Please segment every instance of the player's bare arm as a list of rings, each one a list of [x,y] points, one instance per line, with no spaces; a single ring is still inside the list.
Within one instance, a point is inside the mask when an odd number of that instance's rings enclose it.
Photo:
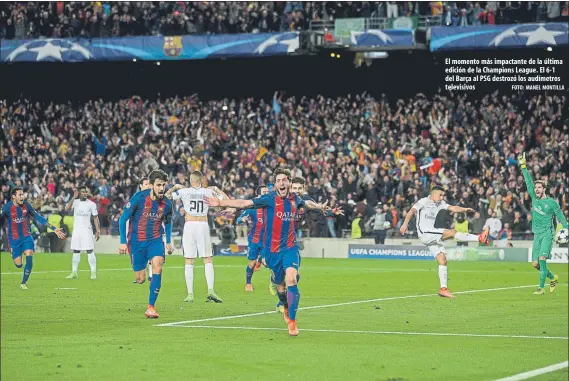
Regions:
[[[186,187],[180,184],[176,184],[165,193],[165,197],[171,200],[172,200],[172,193],[185,188]]]
[[[67,212],[71,210],[73,206],[74,201],[79,197],[79,193],[77,189],[74,189],[74,194],[70,201],[66,204],[65,209]]]
[[[401,227],[400,228],[400,232],[401,234],[405,234],[408,228],[408,225],[411,219],[417,212],[418,211],[414,208],[411,208],[407,214],[403,223]]]
[[[449,205],[447,210],[453,213],[474,213],[475,211],[475,210],[471,208],[467,208],[456,206]]]
[[[93,217],[95,226],[95,238],[97,242],[100,238],[100,224],[98,215],[97,215]]]
[[[328,200],[327,200],[323,203],[317,203],[306,199],[305,204],[308,209],[317,210],[324,212],[329,208],[328,205]]]
[[[246,209],[253,208],[254,204],[252,200],[230,200],[225,198],[220,200],[219,198],[215,197],[205,197],[205,202],[211,207],[225,207],[241,209]]]

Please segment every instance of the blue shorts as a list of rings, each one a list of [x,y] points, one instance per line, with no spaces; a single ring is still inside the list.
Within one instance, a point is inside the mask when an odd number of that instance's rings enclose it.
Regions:
[[[248,252],[247,259],[251,261],[252,260],[256,260],[259,256],[263,257],[263,253],[264,249],[262,244],[249,243],[248,248]]]
[[[132,267],[134,271],[141,271],[146,269],[148,262],[152,260],[153,257],[158,256],[165,257],[165,247],[162,238],[158,238],[142,242],[133,241],[129,242],[129,252],[131,257]]]
[[[282,284],[285,278],[286,269],[291,267],[296,269],[298,272],[300,264],[300,257],[298,248],[292,248],[278,253],[274,253],[266,252],[264,257],[266,265],[270,269],[272,276],[273,283],[278,284]]]
[[[33,239],[30,235],[16,240],[9,240],[9,245],[11,249],[11,253],[12,259],[15,259],[22,256],[24,251],[30,250],[35,252],[35,247]]]

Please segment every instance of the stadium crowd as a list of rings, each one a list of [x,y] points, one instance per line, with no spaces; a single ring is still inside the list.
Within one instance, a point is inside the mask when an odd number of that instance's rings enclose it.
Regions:
[[[171,183],[188,183],[188,173],[201,169],[208,185],[216,185],[235,198],[252,198],[256,186],[270,182],[270,175],[277,166],[293,168],[293,175],[307,178],[307,191],[317,201],[329,200],[332,205],[342,205],[346,213],[330,224],[318,213],[310,213],[303,227],[313,236],[339,236],[343,230],[350,230],[352,219],[361,216],[366,223],[376,214],[387,213],[394,227],[398,227],[412,204],[428,192],[433,183],[446,187],[448,203],[473,207],[479,212],[467,218],[468,230],[476,234],[488,223],[495,238],[512,232],[514,238],[523,238],[530,229],[529,197],[516,162],[517,153],[528,152],[528,167],[535,177],[548,180],[548,193],[558,201],[567,215],[569,208],[569,126],[566,97],[528,94],[505,95],[495,92],[475,101],[456,94],[438,94],[431,98],[418,94],[412,99],[389,100],[383,96],[376,99],[365,93],[332,99],[321,96],[314,98],[287,97],[277,94],[270,100],[246,98],[202,101],[196,96],[150,100],[134,97],[117,102],[91,101],[85,104],[42,104],[23,99],[0,107],[2,123],[0,154],[0,205],[9,200],[9,190],[15,186],[23,186],[32,205],[43,213],[61,213],[75,186],[88,185],[98,206],[103,232],[115,233],[121,208],[136,190],[138,181],[153,169],[160,168],[171,174]],[[216,227],[234,222],[217,215]],[[177,219],[183,219],[183,211],[177,211]]]
[[[442,25],[457,26],[567,20],[569,13],[569,2],[401,2],[389,1],[367,2],[102,2],[98,1],[82,2],[4,2],[0,4],[0,38],[17,39],[49,37],[55,38],[78,37],[82,38],[157,35],[251,33],[307,30],[311,20],[334,20],[340,18],[367,17],[391,18],[403,16],[442,16]]]

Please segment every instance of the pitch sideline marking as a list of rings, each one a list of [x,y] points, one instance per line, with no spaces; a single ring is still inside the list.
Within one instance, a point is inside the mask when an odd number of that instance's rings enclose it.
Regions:
[[[471,337],[494,338],[509,338],[532,339],[544,339],[569,340],[569,337],[557,336],[543,336],[521,335],[484,334],[452,333],[426,332],[410,332],[388,331],[376,331],[354,330],[313,329],[299,329],[299,331],[304,332],[342,333],[372,334],[381,335],[401,335],[424,336],[448,336]],[[257,327],[231,326],[194,325],[177,325],[173,327],[190,328],[203,328],[216,329],[239,330],[258,330],[281,331],[287,331],[287,328]]]
[[[355,301],[313,306],[301,307],[298,310],[306,310],[341,306],[392,300],[407,299],[427,297],[438,296],[438,294],[421,294],[417,295],[413,295],[390,297]],[[276,313],[275,309],[270,311],[226,316],[191,320],[157,324],[155,326],[174,326],[184,324],[188,324],[233,319],[272,314]],[[524,288],[537,287],[537,285],[525,285],[523,286],[518,286],[484,289],[464,291],[455,292],[454,294],[464,294],[486,292],[505,290],[518,289]]]
[[[363,268],[356,267],[352,268],[345,268],[344,271],[357,271],[380,272],[430,272],[434,270],[426,269],[393,268]],[[68,273],[70,270],[46,270],[44,271],[41,270],[32,272],[35,274],[62,273]],[[129,266],[124,268],[107,268],[99,269],[96,271],[133,271]],[[244,266],[238,265],[215,265],[216,268],[241,268]],[[460,273],[479,273],[479,270],[453,270],[453,272]],[[12,272],[2,272],[0,275],[22,275],[22,271],[14,271]],[[499,271],[487,271],[493,274],[505,273],[512,274],[512,271],[503,270]],[[321,270],[336,270],[336,267],[319,267],[314,268]],[[185,266],[166,266],[165,269],[183,269]],[[516,274],[534,273],[536,271],[520,271]],[[90,270],[85,269],[77,271],[81,272],[90,272]],[[203,268],[203,265],[196,265],[195,268]],[[567,272],[559,272],[563,274]]]
[[[560,363],[541,368],[526,372],[499,379],[493,381],[519,381],[526,380],[533,377],[553,372],[562,369],[569,367],[569,361],[565,361]]]

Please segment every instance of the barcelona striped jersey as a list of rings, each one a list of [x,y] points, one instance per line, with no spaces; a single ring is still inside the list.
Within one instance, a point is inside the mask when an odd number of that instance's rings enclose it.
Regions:
[[[30,230],[29,218],[31,218],[35,221],[43,225],[47,224],[47,219],[37,213],[33,207],[28,202],[24,202],[22,206],[19,206],[12,201],[10,201],[2,207],[1,215],[0,217],[7,220],[6,232],[9,240],[13,242],[21,238],[27,237],[31,235]]]
[[[252,200],[254,205],[253,208],[257,209],[264,208],[266,213],[265,247],[266,253],[276,253],[291,249],[298,249],[295,232],[297,215],[299,209],[304,208],[304,200],[292,192],[286,197],[281,197],[274,191]]]
[[[120,240],[121,244],[127,244],[127,235],[126,222],[129,221],[129,230],[128,235],[129,241],[138,242],[143,242],[155,239],[160,238],[166,233],[166,242],[170,244],[172,227],[171,225],[172,215],[172,202],[166,198],[159,200],[152,200],[151,195],[151,190],[149,189],[136,193],[125,206],[120,219]]]
[[[241,215],[236,222],[241,223],[244,218],[248,216],[252,224],[251,228],[248,234],[248,239],[249,243],[256,244],[263,244],[263,240],[265,232],[266,213],[266,209],[246,209]]]

